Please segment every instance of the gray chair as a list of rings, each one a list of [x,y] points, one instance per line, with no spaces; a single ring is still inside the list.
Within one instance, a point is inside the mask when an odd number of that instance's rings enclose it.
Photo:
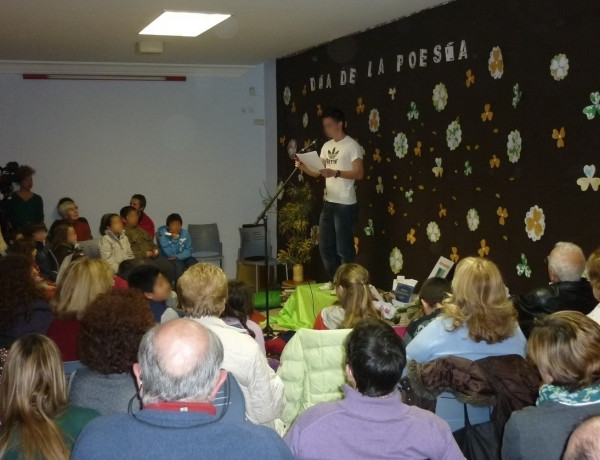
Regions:
[[[193,250],[192,256],[199,260],[201,262],[207,262],[218,261],[221,268],[223,267],[223,252],[222,243],[220,239],[218,227],[216,223],[210,224],[189,224],[188,229],[191,239],[191,243]]]
[[[85,256],[91,259],[97,259],[101,258],[99,247],[100,238],[96,238],[94,239],[85,241],[77,242]]]

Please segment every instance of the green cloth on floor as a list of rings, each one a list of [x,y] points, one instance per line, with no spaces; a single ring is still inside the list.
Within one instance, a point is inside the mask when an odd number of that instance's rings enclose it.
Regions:
[[[331,290],[322,291],[318,288],[323,284],[298,285],[292,294],[285,304],[279,315],[271,318],[271,323],[287,329],[297,330],[303,328],[312,328],[314,324],[316,317],[320,312],[324,308],[332,305],[338,301],[337,296],[333,295]]]

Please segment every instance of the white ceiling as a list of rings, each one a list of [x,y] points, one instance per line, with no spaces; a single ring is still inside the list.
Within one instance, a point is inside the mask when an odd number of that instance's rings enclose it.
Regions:
[[[183,0],[2,0],[0,4],[0,61],[51,61],[207,65],[253,65],[280,57],[441,4],[441,0]],[[141,37],[138,32],[165,10],[215,12],[232,14],[232,18],[197,38],[161,37]],[[145,38],[163,40],[166,51],[160,55],[140,55],[135,53],[135,42]]]

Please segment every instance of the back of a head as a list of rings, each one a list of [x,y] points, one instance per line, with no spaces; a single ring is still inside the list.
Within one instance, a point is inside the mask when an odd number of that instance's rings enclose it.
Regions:
[[[9,446],[11,439],[18,432],[20,448],[24,458],[46,458],[67,459],[69,452],[64,443],[61,431],[52,420],[68,405],[65,379],[60,352],[52,340],[40,334],[30,334],[17,339],[12,345],[3,368],[3,379],[0,388],[0,417],[3,427],[0,439],[0,457],[4,456],[5,451]]]
[[[530,335],[527,346],[528,355],[537,366],[541,373],[551,376],[553,385],[565,387],[570,391],[578,390],[600,382],[600,325],[582,313],[574,311],[561,311],[538,320]]]
[[[10,254],[4,257],[0,257],[0,331],[5,332],[17,322],[18,315],[23,313],[35,301],[43,298],[42,294],[36,285],[31,273],[31,261],[28,257],[18,254]]]
[[[153,265],[149,264],[143,264],[132,269],[129,273],[127,279],[129,287],[133,289],[136,289],[144,293],[152,293],[157,279],[161,273],[160,269]]]
[[[517,313],[512,303],[508,299],[502,276],[497,266],[489,260],[481,257],[467,257],[458,263],[452,283],[452,294],[443,300],[443,316],[452,319],[452,326],[455,330],[466,324],[471,339],[477,342],[484,341],[491,344],[501,342],[514,334],[517,322]]]
[[[228,282],[227,277],[222,269],[212,264],[204,263],[198,263],[187,269],[185,273],[179,278],[177,286],[177,294],[186,316],[194,318],[199,318],[205,316],[215,316],[219,317],[224,310],[228,295]]]
[[[404,344],[391,326],[381,320],[369,319],[358,323],[348,337],[346,344],[346,361],[350,368],[356,384],[356,389],[365,396],[378,397],[386,395],[395,390],[401,378],[403,370],[406,364],[406,354]]]
[[[359,264],[351,263],[341,265],[335,273],[333,282],[335,286],[340,286],[343,290],[340,299],[340,303],[345,312],[345,317],[339,328],[352,328],[358,322],[363,319],[371,318],[380,319],[380,314],[373,304],[369,288],[369,272]]]
[[[425,280],[419,291],[419,298],[425,301],[432,306],[442,302],[452,291],[451,283],[447,279],[439,277],[433,277]]]
[[[130,274],[135,268],[148,263],[143,259],[138,259],[135,258],[131,259],[126,259],[122,261],[119,265],[116,275],[125,280],[128,280]]]
[[[242,281],[236,280],[230,280],[228,283],[228,298],[226,304],[227,311],[234,312],[247,316],[251,315],[254,310],[254,301],[252,292],[247,284]]]
[[[44,222],[39,222],[37,223],[31,223],[25,226],[23,230],[23,234],[26,239],[32,239],[35,233],[43,231],[47,233],[48,230]]]
[[[111,289],[114,283],[112,272],[110,268],[106,262],[100,259],[91,259],[83,257],[76,260],[69,265],[57,285],[56,293],[51,300],[50,305],[56,316],[62,319],[81,319],[85,310],[88,306],[99,294],[107,292]]]
[[[600,460],[600,416],[594,416],[584,421],[574,430],[569,439],[563,458],[563,460]]]
[[[28,238],[23,238],[15,241],[7,247],[7,254],[18,254],[27,257],[32,264],[34,259],[33,252],[36,248],[35,243],[32,239]]]
[[[581,248],[575,244],[570,242],[558,242],[548,257],[548,266],[549,270],[554,272],[559,281],[566,282],[572,282],[579,281],[585,270],[586,266],[586,262],[585,257]]]
[[[155,323],[153,315],[149,309],[147,300],[138,290],[114,290],[101,294],[88,306],[82,319],[82,328],[79,338],[78,354],[81,362],[91,369],[102,374],[118,374],[132,371],[132,365],[136,362],[139,344],[142,337]]]
[[[142,399],[144,404],[166,401],[205,402],[210,401],[212,392],[219,378],[223,357],[223,347],[218,337],[209,329],[190,319],[184,318],[172,320],[154,327],[145,334],[141,341],[138,356],[143,384],[143,392]]]

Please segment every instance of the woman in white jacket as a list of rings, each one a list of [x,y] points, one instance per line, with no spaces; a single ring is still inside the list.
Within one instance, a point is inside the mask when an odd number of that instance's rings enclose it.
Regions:
[[[220,317],[224,309],[228,294],[228,280],[223,270],[211,264],[199,263],[189,268],[179,280],[177,289],[179,298],[186,316],[197,321],[214,332],[221,340],[224,350],[223,368],[232,373],[241,387],[245,400],[247,418],[254,423],[270,426],[277,429],[276,422],[283,410],[285,403],[283,383],[270,367],[257,342],[243,329],[227,325]]]

